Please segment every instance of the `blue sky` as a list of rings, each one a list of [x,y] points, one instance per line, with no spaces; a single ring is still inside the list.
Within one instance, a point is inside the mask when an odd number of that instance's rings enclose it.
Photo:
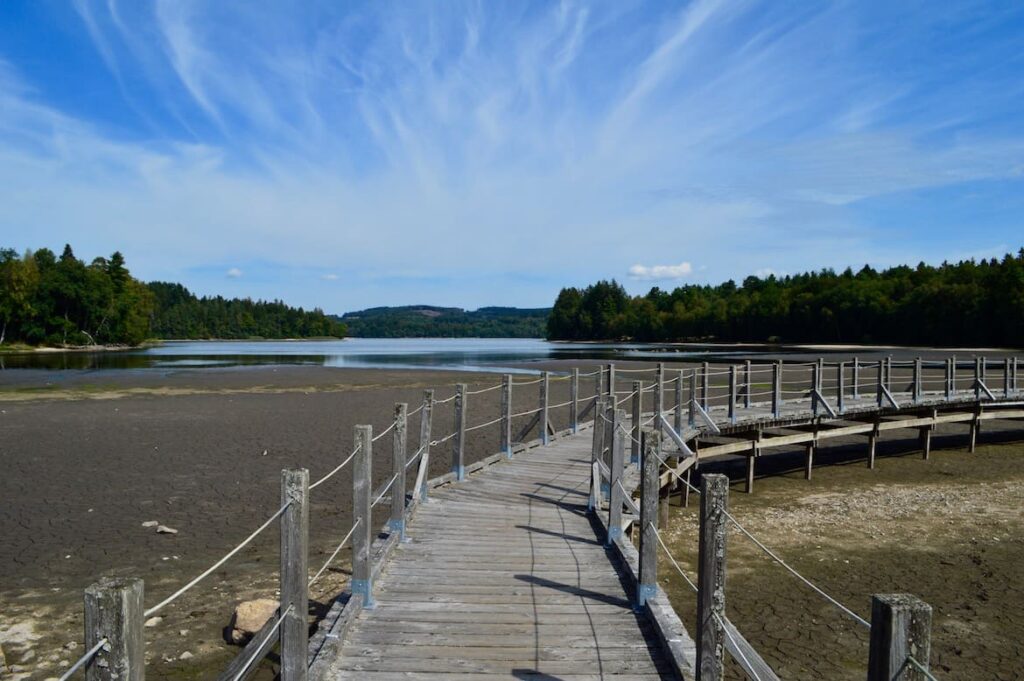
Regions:
[[[1020,2],[483,2],[355,2],[25,1],[0,1],[0,244],[20,249],[69,243],[86,259],[120,249],[138,278],[181,281],[198,292],[273,298],[338,312],[382,304],[549,305],[560,287],[615,277],[633,291],[774,272],[994,256],[1024,246],[1024,9]]]

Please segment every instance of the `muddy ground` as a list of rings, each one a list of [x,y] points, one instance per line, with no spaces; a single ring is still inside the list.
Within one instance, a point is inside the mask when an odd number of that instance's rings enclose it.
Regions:
[[[965,427],[949,427],[936,436],[930,460],[924,461],[916,447],[916,432],[896,432],[881,442],[876,470],[866,468],[864,439],[819,449],[811,482],[804,479],[802,451],[762,458],[753,496],[744,493],[742,461],[715,467],[731,476],[730,509],[735,518],[799,572],[869,621],[871,594],[909,592],[933,606],[931,670],[941,679],[1020,679],[1024,653],[1024,479],[1024,434],[1020,422],[993,424],[974,454],[966,451]],[[733,528],[728,539],[726,614],[782,678],[864,679],[868,654],[868,631],[805,586]],[[698,496],[693,495],[688,509],[676,498],[666,538],[682,568],[695,580]],[[697,617],[695,595],[663,557],[660,566],[663,585],[691,633]],[[734,666],[730,678],[744,678]]]

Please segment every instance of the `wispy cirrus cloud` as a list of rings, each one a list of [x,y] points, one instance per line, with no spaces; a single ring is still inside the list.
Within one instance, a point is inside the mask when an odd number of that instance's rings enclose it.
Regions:
[[[633,3],[305,4],[300,12],[284,3],[228,5],[181,1],[144,4],[112,1],[46,9],[83,28],[57,37],[97,57],[77,96],[30,59],[0,52],[0,241],[21,248],[71,240],[83,255],[124,250],[135,272],[147,278],[178,279],[208,293],[225,283],[225,263],[239,263],[234,288],[334,310],[420,299],[422,283],[399,273],[423,272],[438,304],[548,304],[561,285],[583,283],[628,270],[635,291],[654,280],[741,278],[770,262],[779,271],[880,262],[890,258],[938,259],[975,248],[972,233],[955,227],[967,219],[993,243],[1015,243],[1024,153],[1020,52],[1012,47],[1024,10],[1011,7],[934,7],[928,14],[890,3],[795,5],[699,1],[681,5]],[[639,265],[683,249],[698,272],[675,265]],[[345,271],[345,286],[330,285],[333,271]]]

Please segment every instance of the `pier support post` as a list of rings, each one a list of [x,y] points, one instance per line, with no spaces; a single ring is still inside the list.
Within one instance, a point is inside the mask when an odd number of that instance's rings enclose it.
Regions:
[[[910,661],[911,656],[924,670],[929,668],[932,608],[927,604],[910,594],[873,595],[867,681],[926,681],[929,677]]]
[[[724,514],[728,506],[728,479],[725,475],[709,474],[703,476],[700,503],[699,552],[697,623],[696,641],[697,649],[697,681],[718,681],[724,677],[724,662],[725,636],[724,632],[726,569],[727,519]]]
[[[805,463],[805,480],[810,481],[812,478],[814,459],[816,451],[816,440],[813,440],[806,444]]]
[[[354,430],[355,445],[358,449],[354,459],[353,476],[353,523],[360,523],[353,533],[352,542],[352,572],[351,587],[353,595],[360,595],[363,599],[363,606],[371,609],[374,605],[372,590],[372,569],[370,551],[374,534],[372,515],[372,425],[355,425]],[[304,626],[307,612],[302,612]]]
[[[464,456],[467,398],[467,385],[460,383],[455,386],[456,390],[454,404],[454,421],[453,425],[454,435],[452,446],[452,452],[451,471],[455,474],[458,481],[462,481],[465,477]]]
[[[631,459],[631,463],[639,464],[640,460],[640,440],[642,416],[643,412],[642,405],[642,381],[634,381],[632,385],[633,390],[632,411],[632,418]]]
[[[657,536],[659,492],[659,467],[658,455],[661,443],[661,432],[654,428],[644,428],[641,434],[643,444],[641,490],[640,519],[641,526],[639,554],[639,576],[637,588],[637,607],[641,608],[657,593],[657,559],[658,541]]]
[[[512,459],[512,453],[511,415],[512,405],[512,377],[509,373],[502,376],[501,399],[501,417],[500,450],[505,453],[507,458]],[[573,416],[574,429],[575,427],[575,410]],[[575,402],[573,406],[575,409]]]
[[[611,546],[622,534],[622,510],[624,502],[622,487],[620,481],[624,468],[625,433],[620,428],[614,431],[610,469],[608,534],[606,545]],[[625,418],[625,410],[616,410],[615,420],[619,423],[623,423]]]
[[[424,393],[420,419],[420,425],[419,448],[421,460],[419,465],[424,465],[424,461],[429,461],[429,456],[432,427],[432,413],[434,402],[434,389],[426,389]],[[413,491],[421,503],[427,501],[428,495],[427,476],[424,474],[421,489]]]
[[[541,375],[541,380],[539,386],[539,403],[540,415],[538,427],[539,427],[539,438],[543,445],[549,444],[549,434],[548,430],[549,422],[549,405],[550,383],[550,376],[548,371],[543,371]]]
[[[921,427],[919,431],[919,441],[922,452],[922,458],[927,461],[930,457],[931,441],[932,432],[935,427],[934,425]],[[932,409],[932,418],[934,419],[936,415],[936,411]]]
[[[309,482],[307,469],[291,469],[282,471],[282,504],[291,503],[280,519],[281,536],[280,557],[280,615],[283,620],[280,630],[281,681],[303,681],[307,678],[308,634],[308,530],[309,526],[308,491]],[[361,454],[367,453],[363,450],[356,457],[357,467]],[[364,521],[363,526],[369,527],[369,522]],[[367,483],[367,500],[369,494]]]
[[[143,638],[144,606],[144,582],[135,578],[105,577],[85,589],[84,596],[85,649],[90,650],[105,638],[107,642],[85,667],[85,681],[144,681],[145,647]]]
[[[878,420],[876,416],[873,428],[868,435],[869,439],[868,464],[868,469],[874,469],[876,462],[876,450],[878,435],[879,437]]]
[[[394,480],[391,484],[391,514],[388,524],[391,531],[398,534],[400,540],[405,541],[406,464],[407,444],[407,415],[408,405],[404,403],[395,403],[395,424],[393,435],[392,465]]]
[[[980,421],[981,407],[980,403],[976,403],[974,415],[970,423],[970,429],[969,452],[973,454],[976,450],[977,440],[977,436],[980,429]]]
[[[578,433],[578,420],[579,382],[579,369],[573,367],[570,382],[570,426],[573,434]]]
[[[756,470],[756,458],[753,452],[746,456],[746,459],[745,493],[749,495],[753,493]]]

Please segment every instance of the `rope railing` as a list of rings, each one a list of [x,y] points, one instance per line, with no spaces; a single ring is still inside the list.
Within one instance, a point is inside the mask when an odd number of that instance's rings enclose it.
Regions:
[[[108,643],[108,639],[104,637],[99,640],[94,646],[87,651],[69,668],[60,676],[58,681],[66,681],[72,677],[74,673],[90,662],[103,647]]]
[[[476,395],[486,393],[490,391],[502,388],[504,384],[500,383],[499,384],[476,390],[467,390],[465,394],[468,395]]]
[[[185,585],[156,605],[144,611],[144,617],[149,617],[174,601],[195,586],[221,566],[246,546],[285,512],[293,502],[289,501],[284,504],[260,526],[247,537],[216,562]]]
[[[355,522],[345,536],[309,582],[308,581],[307,588],[312,587],[340,552],[362,521],[362,518],[357,518]]]
[[[387,434],[396,427],[398,420],[393,420],[389,426],[385,429],[376,435],[371,439],[371,442],[376,442]]]
[[[470,432],[490,426],[501,422],[504,418],[504,415],[497,418],[487,422],[483,423],[470,427],[465,428],[465,432]]]
[[[533,385],[541,383],[544,379],[542,377],[534,380],[526,381],[522,381],[518,382],[514,381],[512,383],[513,386],[526,386]]]
[[[398,477],[397,473],[391,477],[391,478],[381,491],[373,501],[370,505],[371,508],[375,507],[385,496]]]
[[[332,477],[349,463],[361,449],[361,445],[358,445],[341,463],[321,478],[309,485],[311,491],[328,480]]]

